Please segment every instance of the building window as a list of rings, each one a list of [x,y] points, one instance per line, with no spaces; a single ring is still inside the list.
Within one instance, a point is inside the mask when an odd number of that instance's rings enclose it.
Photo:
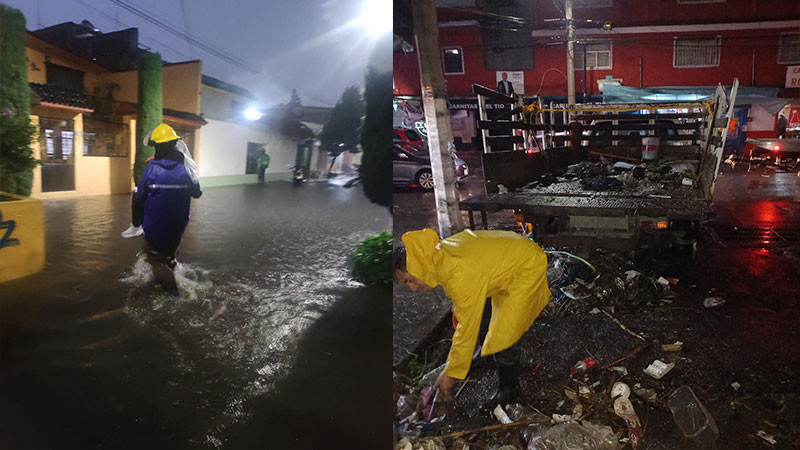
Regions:
[[[46,65],[46,78],[47,84],[51,84],[70,90],[77,92],[84,92],[84,72],[66,67],[47,62]]]
[[[691,39],[679,38],[675,38],[674,45],[674,52],[673,67],[678,68],[687,68],[712,67],[719,66],[721,41],[719,37],[713,38]]]
[[[584,66],[584,46],[585,48],[585,57],[587,70],[604,69],[612,69],[612,45],[611,41],[605,41],[585,45],[579,44],[575,44],[575,59],[574,64],[575,70],[583,70]]]
[[[89,119],[85,114],[84,116],[83,147],[83,156],[90,156],[115,157],[129,157],[130,138],[128,125],[120,123],[114,123]]]
[[[573,7],[577,8],[590,7],[609,7],[613,6],[613,0],[573,0]]]
[[[463,51],[461,47],[451,47],[442,49],[443,54],[444,74],[464,74]]]
[[[800,63],[800,33],[783,33],[780,37],[779,51],[778,58],[778,63],[784,64],[793,63]]]

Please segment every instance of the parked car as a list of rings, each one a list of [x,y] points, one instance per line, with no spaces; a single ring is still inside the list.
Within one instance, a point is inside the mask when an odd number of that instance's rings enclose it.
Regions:
[[[432,190],[434,185],[430,162],[430,157],[428,151],[407,141],[395,140],[393,147],[393,184],[396,186],[406,186],[419,187],[425,190]],[[453,152],[453,160],[456,173],[457,183],[468,176],[469,172],[466,162],[459,158]]]
[[[426,140],[416,131],[412,129],[407,128],[395,127],[393,130],[393,139],[396,141],[402,141],[409,142],[421,148],[426,148]]]

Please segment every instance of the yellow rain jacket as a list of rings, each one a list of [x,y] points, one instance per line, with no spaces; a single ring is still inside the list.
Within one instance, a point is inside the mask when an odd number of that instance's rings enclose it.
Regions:
[[[546,276],[547,260],[545,253],[532,241],[516,233],[504,231],[464,231],[442,240],[431,228],[404,233],[402,239],[406,248],[408,272],[433,288],[441,284],[454,305],[454,312],[458,322],[444,373],[453,378],[464,379],[470,366],[487,297],[492,297],[492,317],[482,349],[483,357],[511,347],[526,332],[549,301],[550,293]]]

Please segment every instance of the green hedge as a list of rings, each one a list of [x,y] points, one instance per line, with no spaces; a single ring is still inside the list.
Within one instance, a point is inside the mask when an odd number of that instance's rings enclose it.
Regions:
[[[145,146],[142,141],[146,135],[162,122],[163,102],[162,79],[162,60],[159,53],[143,53],[139,61],[138,76],[138,112],[136,126],[136,150],[134,168],[134,181],[138,183],[146,165],[146,159],[154,154],[155,150],[153,146]]]
[[[33,178],[33,168],[40,162],[33,157],[30,145],[36,135],[36,128],[30,121],[30,88],[28,84],[25,47],[26,39],[25,18],[19,10],[0,4],[0,79],[0,191],[26,196],[30,195]]]
[[[392,235],[386,232],[380,234],[368,237],[357,246],[356,250],[351,256],[353,263],[353,267],[352,274],[354,279],[369,286],[381,284],[390,284],[392,281],[392,265],[391,260],[392,256],[393,244]]]

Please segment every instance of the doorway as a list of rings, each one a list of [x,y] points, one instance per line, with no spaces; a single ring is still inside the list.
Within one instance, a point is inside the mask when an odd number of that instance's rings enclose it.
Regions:
[[[50,192],[75,190],[74,145],[74,120],[39,117],[39,123],[44,143],[41,154],[42,180],[42,192]]]

